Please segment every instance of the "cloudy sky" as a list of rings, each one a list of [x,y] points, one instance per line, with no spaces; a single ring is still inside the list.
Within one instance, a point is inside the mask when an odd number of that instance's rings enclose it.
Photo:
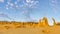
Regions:
[[[51,19],[52,17],[55,18],[56,21],[60,21],[60,0],[0,0],[0,21],[6,20],[9,21],[14,21],[12,20],[17,21],[37,21],[45,16],[48,18],[49,22],[51,22],[53,20]]]

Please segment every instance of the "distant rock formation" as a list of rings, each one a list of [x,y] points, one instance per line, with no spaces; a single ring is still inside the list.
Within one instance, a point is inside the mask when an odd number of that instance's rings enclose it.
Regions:
[[[20,28],[24,27],[22,28],[33,27],[49,27],[48,20],[46,17],[44,17],[37,22],[22,22],[10,21],[12,22],[4,21],[0,21],[0,25],[7,25],[2,27],[5,27],[7,29],[11,28],[10,27],[15,28]],[[54,24],[53,26],[54,28],[57,24],[54,18],[52,18]],[[59,23],[58,25],[60,25]],[[8,26],[9,26],[9,27],[8,27]]]
[[[38,26],[49,26],[48,23],[48,21],[46,17],[42,17],[44,18],[40,20],[39,19]]]
[[[55,25],[59,25],[60,27],[60,22],[56,22],[58,23]]]
[[[56,22],[54,18],[52,18],[53,22],[53,25],[56,26]]]
[[[43,25],[48,26],[48,19],[45,17],[43,17],[44,23],[43,21]]]

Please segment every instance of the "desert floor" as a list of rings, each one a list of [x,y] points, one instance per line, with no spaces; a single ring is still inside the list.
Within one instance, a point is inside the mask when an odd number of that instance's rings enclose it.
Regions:
[[[55,26],[57,27],[41,27],[29,28],[15,28],[17,29],[12,28],[3,30],[0,29],[0,34],[60,34],[60,26]]]

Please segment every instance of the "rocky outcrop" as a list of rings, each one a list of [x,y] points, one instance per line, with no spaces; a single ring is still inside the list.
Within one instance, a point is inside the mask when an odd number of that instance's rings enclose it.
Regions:
[[[44,18],[40,20],[39,19],[38,26],[49,26],[48,23],[48,21],[46,17],[42,17]]]
[[[56,22],[54,18],[52,18],[53,22],[53,26],[56,26]]]

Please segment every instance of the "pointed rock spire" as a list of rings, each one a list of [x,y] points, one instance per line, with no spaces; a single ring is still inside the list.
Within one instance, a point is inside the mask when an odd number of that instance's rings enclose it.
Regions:
[[[38,25],[41,26],[49,26],[48,23],[48,21],[46,17],[43,17],[43,19],[39,20]]]
[[[53,22],[53,25],[56,26],[56,22],[54,18],[52,18]]]

